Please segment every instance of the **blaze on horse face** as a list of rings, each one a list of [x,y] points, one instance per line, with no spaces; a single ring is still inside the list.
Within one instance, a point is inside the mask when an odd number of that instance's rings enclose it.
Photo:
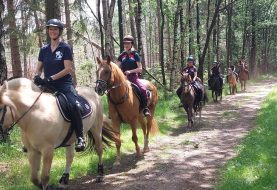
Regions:
[[[101,61],[97,56],[97,62],[99,67],[96,72],[97,78],[96,85],[95,89],[96,93],[102,96],[108,88],[112,80],[111,75],[112,75],[110,63],[110,59],[104,60]]]

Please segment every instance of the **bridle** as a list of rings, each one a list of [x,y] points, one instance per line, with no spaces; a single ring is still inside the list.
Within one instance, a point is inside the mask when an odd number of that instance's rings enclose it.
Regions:
[[[15,121],[14,115],[12,111],[11,107],[10,107],[6,105],[1,109],[3,109],[3,113],[1,118],[0,121],[0,135],[8,135],[15,125],[18,124],[21,119],[33,108],[35,104],[38,100],[43,92],[41,91],[37,98],[36,99],[30,107],[16,120]],[[10,125],[5,131],[3,128],[3,127],[5,116],[7,112],[7,107],[9,108],[12,116],[12,121],[13,121]]]
[[[126,83],[125,85],[126,91],[122,97],[117,101],[113,100],[110,95],[110,93],[112,90],[122,86],[123,85],[123,81],[117,84],[111,84],[111,71],[109,76],[108,80],[104,80],[100,79],[96,80],[96,88],[100,86],[101,89],[102,87],[102,91],[100,92],[97,90],[96,90],[98,94],[102,96],[102,95],[107,94],[108,98],[111,103],[115,105],[119,105],[123,103],[128,99],[129,95],[129,89]]]

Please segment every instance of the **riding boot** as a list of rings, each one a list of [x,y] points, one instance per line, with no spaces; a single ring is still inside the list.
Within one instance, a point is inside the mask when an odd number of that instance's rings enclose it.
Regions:
[[[72,112],[72,124],[75,130],[77,141],[75,148],[76,152],[84,151],[85,147],[85,142],[83,134],[83,128],[82,117],[80,111],[80,110],[77,105],[73,107]]]
[[[147,99],[145,96],[143,99],[142,105],[143,109],[143,113],[145,117],[151,116],[150,110],[149,109],[147,105]]]

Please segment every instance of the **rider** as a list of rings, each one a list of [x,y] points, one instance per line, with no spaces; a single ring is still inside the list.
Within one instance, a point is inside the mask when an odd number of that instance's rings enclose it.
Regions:
[[[67,98],[70,103],[71,109],[71,121],[76,133],[77,141],[75,147],[77,152],[85,150],[85,142],[83,134],[83,125],[80,110],[78,103],[76,99],[77,95],[77,91],[75,89],[73,84],[73,80],[71,75],[74,70],[72,51],[71,47],[67,44],[61,41],[60,37],[63,31],[64,25],[60,20],[56,19],[51,19],[46,23],[47,33],[52,41],[48,44],[43,46],[40,50],[38,59],[38,63],[36,69],[36,74],[34,78],[34,83],[37,85],[44,85],[50,88],[60,92],[64,94]],[[42,71],[44,71],[44,79],[40,78]]]
[[[217,77],[219,78],[220,82],[220,86],[222,89],[223,85],[223,80],[221,76],[220,75],[220,64],[222,63],[215,61],[212,63],[212,68],[210,69],[210,73],[211,73],[209,78],[208,80],[208,84],[210,91],[212,87],[212,80],[213,82],[216,78]]]
[[[196,95],[200,96],[197,98],[200,100],[202,100],[202,94],[200,93],[201,89],[202,83],[201,79],[197,77],[197,69],[195,65],[195,61],[193,57],[191,56],[190,55],[187,59],[187,66],[182,69],[181,73],[188,73],[191,77],[193,82],[192,84],[196,91]],[[182,90],[182,86],[180,85],[176,92],[179,98],[181,99]]]
[[[151,115],[149,109],[147,105],[147,99],[146,88],[139,79],[138,74],[142,72],[142,66],[140,60],[140,58],[138,54],[132,47],[134,43],[134,38],[130,35],[128,35],[123,38],[124,47],[124,51],[119,55],[118,59],[117,64],[121,69],[126,76],[129,81],[137,85],[139,88],[141,92],[143,100],[142,99],[143,112],[144,116],[149,116]]]

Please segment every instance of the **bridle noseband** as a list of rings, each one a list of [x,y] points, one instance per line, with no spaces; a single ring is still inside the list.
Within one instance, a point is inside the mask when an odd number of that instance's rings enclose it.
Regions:
[[[15,120],[11,107],[10,107],[6,105],[1,109],[3,109],[3,113],[1,118],[0,121],[0,135],[8,135],[11,130],[12,132],[13,127],[30,111],[38,100],[43,92],[41,91],[39,95],[30,107],[16,120]],[[3,128],[3,127],[5,116],[7,112],[7,107],[9,107],[11,114],[13,122],[10,125],[5,131]]]

